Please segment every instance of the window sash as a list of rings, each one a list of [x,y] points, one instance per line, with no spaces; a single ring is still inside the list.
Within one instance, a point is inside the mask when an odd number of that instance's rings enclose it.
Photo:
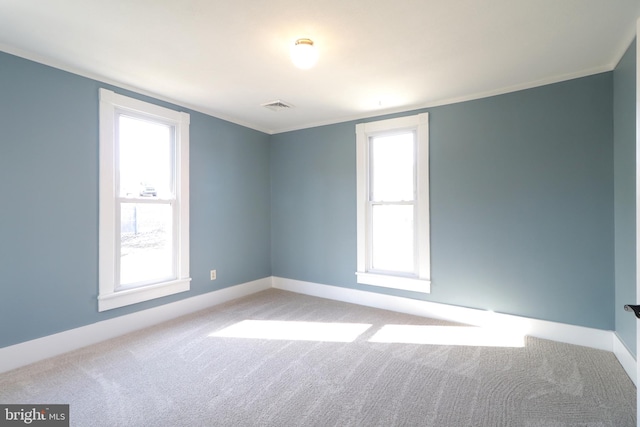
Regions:
[[[400,131],[384,131],[368,136],[368,187],[369,201],[367,207],[367,232],[369,237],[367,247],[367,271],[373,273],[399,275],[411,277],[418,277],[418,257],[417,224],[416,220],[418,211],[417,190],[417,147],[415,130],[404,130]],[[400,264],[410,265],[412,268],[380,268],[377,261],[379,252],[385,252],[385,248],[376,248],[376,242],[380,242],[376,235],[374,212],[375,206],[403,206],[408,205],[413,206],[411,233],[412,233],[410,254],[405,253],[407,259],[395,262],[396,266]],[[388,144],[398,143],[400,150],[407,147],[401,147],[409,141],[402,139],[409,136],[411,140],[411,157],[410,161],[411,175],[408,183],[405,177],[400,184],[410,185],[410,191],[403,191],[404,195],[412,194],[408,197],[391,199],[374,196],[389,193],[389,191],[383,192],[376,191],[376,185],[389,185],[394,178],[386,175],[381,176],[375,168],[382,164],[377,159],[376,141],[383,140]],[[395,164],[396,169],[409,166],[408,164]],[[381,155],[386,155],[385,160],[393,153],[381,151]],[[395,170],[387,170],[388,173],[396,173]],[[401,253],[403,252],[401,248],[394,248]],[[387,150],[393,147],[387,145]],[[375,177],[379,178],[377,183]]]
[[[164,282],[177,279],[177,264],[178,254],[176,250],[179,226],[178,221],[176,197],[176,172],[178,168],[175,152],[176,146],[176,127],[173,123],[144,114],[140,114],[116,108],[114,123],[115,127],[114,142],[115,156],[114,160],[116,175],[115,180],[116,190],[115,204],[116,226],[114,230],[116,247],[115,251],[115,279],[114,288],[116,292],[120,291]],[[170,218],[169,223],[171,232],[169,237],[170,251],[170,273],[165,276],[156,276],[145,274],[149,278],[136,281],[123,283],[122,248],[122,210],[123,204],[164,205],[168,204],[170,208]],[[161,198],[156,197],[150,198],[137,195],[127,195],[122,189],[122,144],[121,121],[123,117],[140,121],[153,125],[163,125],[169,127],[169,143],[167,156],[168,162],[166,173],[168,180],[168,192],[164,192],[165,197]],[[166,268],[165,264],[160,268]]]
[[[416,133],[413,129],[409,131],[394,132],[380,132],[369,137],[368,152],[368,175],[369,201],[415,201],[417,194],[417,148]],[[401,165],[405,167],[410,167],[411,172],[410,177],[399,180],[397,176],[395,178],[397,184],[411,185],[410,191],[403,191],[404,195],[410,194],[410,197],[398,197],[394,198],[386,197],[379,197],[390,193],[389,188],[390,181],[394,181],[394,177],[383,176],[376,170],[376,166],[380,167],[389,166],[377,160],[378,156],[376,146],[381,143],[376,144],[376,141],[383,140],[390,140],[394,143],[393,139],[398,138],[398,149],[403,150],[402,144],[408,142],[401,139],[408,136],[411,138],[411,165]],[[393,153],[383,151],[384,147],[379,147],[381,152],[380,156],[385,158],[386,161]],[[378,189],[378,187],[387,187],[387,190]],[[400,165],[395,165],[397,169]],[[381,181],[381,184],[375,181]]]
[[[416,222],[417,208],[417,203],[413,202],[369,202],[368,213],[369,220],[367,224],[369,237],[368,241],[367,272],[381,274],[400,275],[410,277],[418,277],[417,226]],[[408,257],[401,263],[397,261],[391,264],[397,264],[410,265],[410,268],[380,268],[376,262],[378,258],[377,254],[381,252],[386,252],[387,247],[376,247],[375,243],[380,241],[376,235],[374,214],[376,206],[383,207],[408,206],[411,207],[411,246],[410,254],[404,253]],[[404,252],[396,246],[395,251]],[[401,227],[397,224],[396,227]]]
[[[179,224],[177,222],[177,205],[174,200],[146,200],[139,198],[124,198],[120,197],[116,199],[116,215],[115,240],[116,244],[115,263],[115,280],[114,287],[116,292],[124,290],[175,280],[177,280],[178,262],[177,244]],[[122,280],[122,216],[122,205],[137,205],[150,206],[170,206],[170,219],[168,222],[170,226],[170,234],[168,239],[170,246],[169,273],[163,276],[156,276],[149,279],[123,283]],[[166,269],[167,265],[162,264],[159,268]]]
[[[116,187],[116,195],[120,197],[135,197],[138,195],[130,196],[123,196],[122,175],[123,168],[120,163],[122,156],[122,152],[121,118],[126,118],[140,121],[153,125],[166,126],[169,130],[168,140],[169,144],[166,151],[168,167],[167,174],[168,182],[160,187],[157,196],[164,196],[165,199],[171,199],[176,200],[177,184],[178,156],[176,155],[177,137],[177,127],[176,123],[160,118],[120,108],[116,108],[114,122],[114,143],[116,171],[115,183]]]

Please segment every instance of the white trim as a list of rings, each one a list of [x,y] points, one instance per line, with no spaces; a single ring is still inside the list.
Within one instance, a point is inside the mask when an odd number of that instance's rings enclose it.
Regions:
[[[149,309],[122,316],[10,346],[0,349],[0,373],[14,369],[109,339],[113,338],[252,294],[272,288],[323,298],[420,316],[440,319],[480,326],[495,325],[510,325],[525,330],[527,335],[573,344],[585,346],[613,352],[632,381],[636,384],[636,361],[634,357],[614,332],[510,315],[498,314],[480,310],[404,298],[272,276],[241,284]]]
[[[229,116],[218,111],[191,103],[185,100],[170,97],[133,85],[122,82],[91,71],[67,64],[50,57],[29,52],[1,43],[0,44],[0,51],[5,53],[37,63],[93,80],[99,83],[103,83],[153,98],[165,102],[186,108],[213,117],[270,135],[275,133],[273,130]]]
[[[357,225],[357,277],[358,283],[426,293],[430,293],[430,219],[429,196],[429,112],[390,119],[356,124],[356,170],[357,178],[356,199],[357,209],[356,213]],[[414,229],[416,263],[415,269],[409,277],[371,270],[371,242],[370,157],[370,147],[369,138],[397,131],[416,131],[416,156],[415,160],[416,172],[415,180],[416,194],[413,203],[416,208]]]
[[[411,299],[315,283],[277,277],[273,277],[273,288],[324,298],[420,316],[457,322],[478,326],[504,326],[530,336],[609,351],[613,351],[612,332],[603,330],[542,320],[533,319],[512,315],[503,314],[482,310]]]
[[[200,295],[157,307],[125,315],[29,341],[7,347],[0,348],[0,373],[14,369],[71,351],[93,344],[151,326],[239,298],[271,288],[271,277],[264,278]]]
[[[638,25],[636,20],[636,25],[629,29],[628,33],[625,38],[623,37],[616,49],[613,50],[614,54],[612,64],[612,71],[616,69],[627,51],[636,38],[637,30]]]
[[[615,69],[617,61],[604,66],[600,66],[581,71],[554,76],[547,78],[524,83],[466,95],[448,97],[410,105],[405,105],[398,107],[383,108],[376,110],[370,110],[360,114],[355,114],[336,119],[321,120],[300,125],[287,127],[272,130],[267,133],[272,135],[341,123],[345,123],[388,115],[402,113],[409,113],[424,109],[450,105],[458,103],[482,99],[512,93],[576,79],[595,75],[611,71]],[[625,51],[619,56],[622,57]],[[627,48],[632,41],[630,40]]]
[[[177,277],[184,280],[190,277],[190,167],[190,115],[184,112],[180,112],[178,121],[180,124],[179,128],[180,134],[178,137],[180,141],[176,151],[176,164],[178,169],[176,175],[176,189],[178,190],[176,195],[179,230],[177,235],[175,252],[179,253],[177,267]]]
[[[636,359],[626,346],[621,340],[616,332],[612,332],[613,338],[613,346],[612,350],[614,354],[624,369],[627,374],[637,388]]]
[[[374,286],[392,288],[427,294],[430,293],[430,281],[411,277],[393,276],[381,274],[376,274],[360,272],[356,272],[358,283]]]
[[[639,204],[640,198],[640,151],[638,148],[640,145],[640,55],[640,43],[636,43],[636,97],[635,101],[636,137],[635,145],[636,149],[635,162],[635,173],[636,193],[635,197],[636,205],[635,210],[636,240],[635,244],[636,252],[636,263],[635,261],[636,271],[635,279],[636,285],[636,304],[640,303],[640,226],[640,208]],[[636,319],[636,347],[640,349],[640,327]],[[636,397],[636,411],[640,414],[640,390],[637,390]],[[636,34],[640,34],[640,18],[636,22]],[[640,357],[636,361],[636,376],[640,370]],[[640,418],[638,418],[636,425],[640,427]]]
[[[417,196],[419,208],[417,222],[417,251],[419,255],[418,264],[418,276],[421,280],[425,280],[429,281],[429,289],[425,292],[430,293],[431,264],[430,241],[430,191],[429,142],[429,117],[428,113],[417,114],[418,123],[417,130]]]
[[[177,123],[186,120],[186,124],[189,124],[189,117],[188,113],[184,113],[154,104],[119,94],[107,89],[101,88],[99,90],[99,99],[110,104],[115,104],[118,108],[136,113],[140,113],[148,117],[153,116],[161,120],[170,120]]]
[[[362,123],[356,125],[357,132],[363,132],[367,134],[371,134],[393,130],[415,129],[419,125],[428,124],[428,113],[423,113],[421,114],[417,114],[388,119]]]
[[[99,112],[100,116],[99,131],[100,136],[99,153],[100,157],[99,196],[99,282],[98,311],[103,311],[190,290],[189,255],[189,134],[190,115],[123,95],[117,94],[110,90],[99,88]],[[172,200],[172,227],[174,236],[173,259],[175,263],[175,275],[170,281],[160,282],[127,290],[118,290],[119,282],[118,263],[120,258],[117,231],[120,227],[119,210],[118,179],[117,173],[118,161],[115,124],[118,114],[125,112],[169,124],[176,129],[175,142],[176,152],[174,169],[175,189],[175,200]],[[154,203],[164,203],[161,198]]]
[[[33,53],[0,42],[0,51],[18,57],[90,79],[144,95],[166,102],[177,105],[232,123],[270,135],[274,135],[289,132],[365,119],[399,113],[405,113],[418,110],[497,96],[599,74],[614,70],[622,57],[635,37],[635,32],[629,34],[628,43],[614,56],[614,61],[608,64],[576,72],[558,75],[547,78],[501,88],[459,96],[452,96],[415,104],[368,111],[342,117],[310,122],[299,125],[271,129],[226,115],[218,111],[173,98],[110,78],[100,74],[68,64],[47,56]]]
[[[99,305],[99,311],[104,311],[145,301],[191,290],[190,289],[190,278],[187,279],[165,282],[149,285],[142,287],[123,290],[105,294],[98,295]]]

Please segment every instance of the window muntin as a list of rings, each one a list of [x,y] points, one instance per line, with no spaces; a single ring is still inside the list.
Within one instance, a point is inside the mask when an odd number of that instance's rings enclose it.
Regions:
[[[370,146],[369,150],[370,156],[370,200],[379,202],[388,201],[413,201],[415,197],[415,191],[416,187],[415,178],[415,132],[405,132],[397,134],[386,135],[386,134],[370,137]]]
[[[414,235],[414,206],[398,204],[372,204],[371,213],[371,251],[369,272],[375,272],[395,274],[405,274],[417,277]]]
[[[146,186],[153,187],[157,194],[145,192],[144,196],[175,197],[175,126],[161,122],[134,116],[126,112],[117,112],[118,116],[116,132],[118,143],[119,178],[118,182],[120,196],[141,196]]]
[[[189,115],[123,96],[101,88],[100,93],[100,198],[99,311],[106,310],[189,290],[189,199],[188,166],[189,144]]]
[[[358,283],[389,287],[428,293],[430,288],[429,208],[428,190],[428,113],[356,125],[357,143],[357,172],[358,266],[357,271]]]

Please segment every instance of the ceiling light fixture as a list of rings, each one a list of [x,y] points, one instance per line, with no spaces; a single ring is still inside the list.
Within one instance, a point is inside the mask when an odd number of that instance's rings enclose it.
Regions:
[[[297,40],[291,49],[291,58],[295,66],[302,69],[308,69],[314,66],[318,59],[318,53],[312,40],[307,38],[302,38]]]

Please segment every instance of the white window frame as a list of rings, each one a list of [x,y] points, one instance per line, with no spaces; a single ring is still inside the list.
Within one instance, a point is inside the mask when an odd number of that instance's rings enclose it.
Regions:
[[[357,190],[357,283],[425,293],[430,293],[431,280],[430,263],[429,173],[429,138],[428,113],[360,124],[356,124]],[[398,274],[373,270],[371,266],[371,221],[370,180],[370,139],[375,136],[398,133],[402,131],[413,131],[416,135],[416,190],[414,231],[416,270],[413,274]]]
[[[102,87],[99,92],[99,133],[100,142],[99,155],[100,168],[99,187],[99,280],[98,311],[104,311],[190,290],[189,261],[189,129],[190,117],[188,113],[179,112],[115,93]],[[119,288],[120,238],[120,208],[116,198],[121,198],[118,187],[118,169],[116,122],[118,115],[123,113],[170,125],[175,127],[175,198],[170,201],[173,207],[174,249],[174,260],[176,267],[176,279],[128,288]]]

